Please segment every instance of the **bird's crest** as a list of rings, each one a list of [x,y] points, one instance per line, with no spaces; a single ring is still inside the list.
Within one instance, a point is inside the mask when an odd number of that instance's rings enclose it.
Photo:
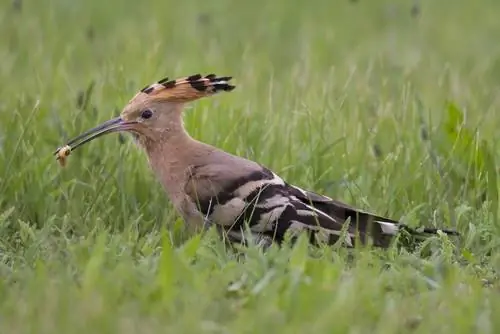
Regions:
[[[231,91],[236,87],[228,83],[232,77],[218,77],[214,74],[203,76],[199,74],[189,76],[172,80],[165,78],[143,88],[132,98],[130,102],[139,99],[149,99],[176,102],[188,102],[207,96],[209,96],[221,91]]]

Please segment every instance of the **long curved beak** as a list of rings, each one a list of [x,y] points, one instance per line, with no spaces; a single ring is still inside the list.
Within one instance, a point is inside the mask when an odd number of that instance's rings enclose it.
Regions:
[[[93,128],[68,141],[66,145],[58,148],[54,153],[54,155],[58,155],[59,151],[64,147],[69,148],[71,151],[97,138],[110,133],[122,131],[133,130],[133,125],[138,123],[134,121],[125,121],[120,117],[118,117],[105,122],[100,125]]]

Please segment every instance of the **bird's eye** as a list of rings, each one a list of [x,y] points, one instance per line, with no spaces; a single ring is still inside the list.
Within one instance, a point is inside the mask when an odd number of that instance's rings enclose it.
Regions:
[[[154,112],[150,109],[145,109],[147,110],[142,111],[141,116],[144,119],[148,119],[152,117],[153,113]]]

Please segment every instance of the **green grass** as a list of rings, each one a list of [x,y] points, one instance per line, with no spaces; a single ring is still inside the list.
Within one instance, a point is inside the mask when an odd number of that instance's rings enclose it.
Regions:
[[[411,1],[334,1],[262,0],[246,1],[121,1],[17,0],[0,4],[0,115],[0,333],[406,333],[492,333],[500,331],[500,280],[500,230],[497,179],[500,72],[500,4],[496,1],[441,0],[420,2],[418,16]],[[127,136],[110,135],[75,152],[62,170],[51,153],[68,138],[117,114],[138,89],[167,75],[172,78],[200,72],[234,76],[237,90],[190,104],[185,115],[186,128],[195,137],[233,153],[257,160],[281,174],[288,181],[377,213],[407,220],[407,224],[457,228],[464,236],[459,242],[439,236],[415,251],[358,249],[351,261],[344,250],[329,248],[311,250],[301,241],[295,248],[271,249],[267,254],[250,247],[241,258],[228,251],[213,233],[203,238],[187,234],[142,155]]]

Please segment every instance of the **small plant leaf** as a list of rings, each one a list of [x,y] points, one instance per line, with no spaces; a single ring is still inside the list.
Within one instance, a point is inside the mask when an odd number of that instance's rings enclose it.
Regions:
[[[195,257],[201,244],[202,236],[201,234],[196,234],[195,236],[191,237],[188,241],[184,243],[180,249],[178,251],[179,254],[186,264],[192,261]]]

